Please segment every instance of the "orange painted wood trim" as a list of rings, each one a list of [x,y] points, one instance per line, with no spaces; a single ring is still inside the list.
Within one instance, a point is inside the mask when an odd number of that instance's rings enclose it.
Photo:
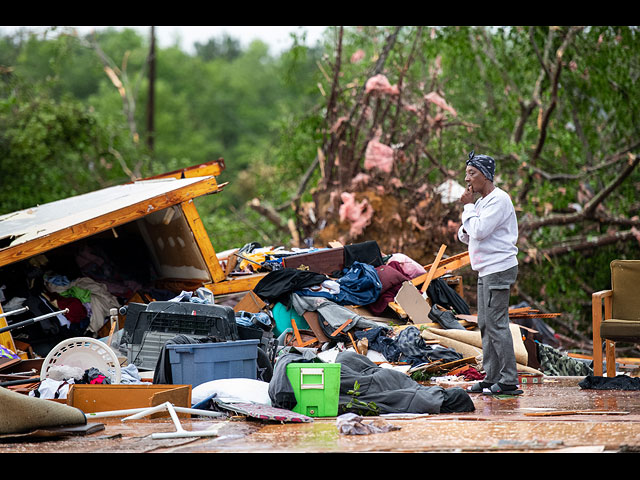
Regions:
[[[335,330],[331,334],[332,337],[334,337],[340,333],[341,333],[343,329],[347,327],[352,321],[354,319],[349,319],[346,321]]]
[[[210,273],[214,283],[225,281],[226,275],[219,262],[214,248],[204,226],[201,218],[198,213],[194,203],[192,199],[180,204],[182,210],[189,226],[194,236],[194,239],[201,253]]]
[[[208,288],[216,295],[238,293],[252,290],[255,286],[267,273],[262,274],[256,274],[249,276],[235,278],[212,284]]]
[[[226,167],[223,158],[188,167],[145,178],[144,180],[171,178],[189,178],[203,176],[219,176]]]
[[[441,260],[436,267],[432,279],[440,277],[454,270],[461,268],[470,264],[469,254],[468,251]],[[417,286],[424,283],[429,273],[425,273],[411,280],[414,285]],[[432,268],[433,264],[429,264],[423,267],[428,271]]]

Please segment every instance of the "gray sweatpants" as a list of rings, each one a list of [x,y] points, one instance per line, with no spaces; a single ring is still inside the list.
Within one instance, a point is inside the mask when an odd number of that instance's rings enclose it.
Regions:
[[[509,322],[508,310],[511,286],[515,283],[519,267],[515,266],[504,271],[478,278],[477,292],[478,324],[481,332],[483,355],[483,368],[486,374],[485,382],[492,383],[499,382],[506,385],[514,385],[518,384],[517,367]]]

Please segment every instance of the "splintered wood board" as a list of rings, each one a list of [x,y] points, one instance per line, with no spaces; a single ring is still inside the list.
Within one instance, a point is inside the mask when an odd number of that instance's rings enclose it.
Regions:
[[[534,416],[541,417],[550,416],[573,415],[627,415],[630,413],[626,411],[606,411],[584,410],[558,410],[556,411],[530,412],[523,414],[526,416]]]

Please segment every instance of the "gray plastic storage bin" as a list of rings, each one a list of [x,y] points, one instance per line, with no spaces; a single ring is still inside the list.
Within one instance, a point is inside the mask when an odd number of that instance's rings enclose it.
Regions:
[[[194,386],[213,380],[235,378],[244,378],[257,379],[257,361],[259,340],[255,339],[222,342],[191,344],[170,344],[166,345],[170,361],[173,384],[190,384]]]

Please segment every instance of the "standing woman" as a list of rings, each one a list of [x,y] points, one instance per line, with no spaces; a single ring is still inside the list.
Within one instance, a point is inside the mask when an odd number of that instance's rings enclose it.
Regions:
[[[467,161],[465,180],[467,187],[460,200],[464,206],[461,218],[462,224],[458,232],[458,239],[469,246],[469,256],[472,269],[478,273],[477,294],[478,324],[482,336],[483,366],[486,376],[484,380],[469,387],[468,391],[472,393],[509,394],[517,395],[523,393],[518,387],[517,367],[511,334],[508,310],[511,287],[516,281],[518,271],[517,250],[518,227],[514,206],[508,193],[494,185],[495,161],[491,156],[477,155],[472,150]],[[481,196],[473,203],[474,192]]]

